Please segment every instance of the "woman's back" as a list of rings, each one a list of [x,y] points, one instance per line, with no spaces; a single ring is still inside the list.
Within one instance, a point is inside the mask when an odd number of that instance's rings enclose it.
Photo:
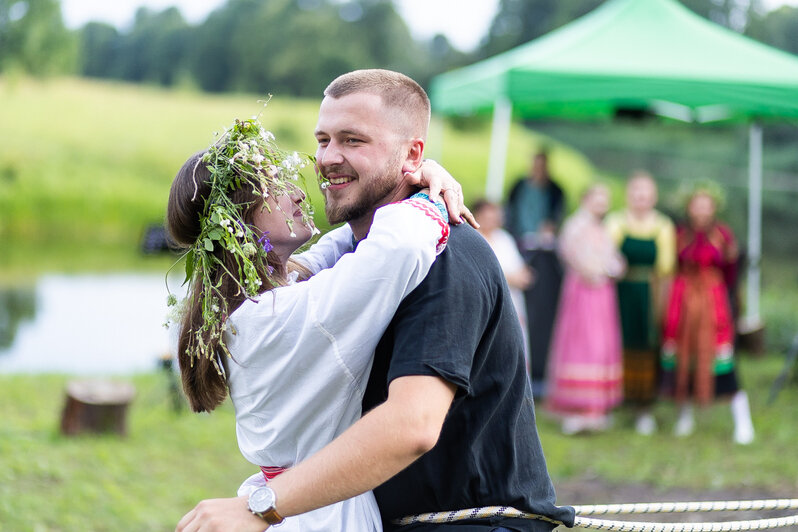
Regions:
[[[229,392],[236,412],[236,426],[239,447],[246,460],[270,470],[291,467],[321,449],[361,417],[361,401],[377,343],[401,300],[423,280],[435,256],[436,244],[448,234],[448,226],[425,214],[418,214],[418,199],[378,209],[368,238],[360,242],[355,253],[345,253],[332,268],[322,270],[308,280],[266,292],[253,301],[246,301],[231,315],[226,339],[232,358],[226,365]],[[380,518],[373,495],[369,492],[355,498],[306,514],[286,519],[287,530],[380,530]],[[260,473],[249,478],[238,492],[242,496],[266,481]],[[329,239],[351,243],[351,231],[338,229]]]

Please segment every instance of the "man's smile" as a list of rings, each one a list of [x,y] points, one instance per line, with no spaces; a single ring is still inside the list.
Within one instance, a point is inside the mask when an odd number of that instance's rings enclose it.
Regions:
[[[350,175],[346,174],[340,174],[330,173],[326,176],[329,183],[329,188],[335,189],[344,187],[350,183],[356,180],[356,178]]]

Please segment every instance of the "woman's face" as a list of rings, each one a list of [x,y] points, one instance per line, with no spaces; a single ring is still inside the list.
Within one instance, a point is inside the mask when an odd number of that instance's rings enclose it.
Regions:
[[[714,200],[710,195],[703,193],[698,193],[691,198],[688,204],[687,213],[691,225],[697,228],[704,228],[709,226],[714,220],[716,212],[716,205]]]
[[[655,207],[657,200],[657,191],[655,183],[651,179],[640,177],[632,179],[628,184],[627,189],[627,207],[631,210],[637,212],[647,212]]]
[[[491,204],[486,204],[474,215],[483,230],[489,232],[502,227],[503,225],[503,214],[501,209],[499,206]]]
[[[610,203],[609,191],[603,187],[598,187],[589,193],[589,195],[584,200],[584,207],[592,214],[598,218],[602,218],[608,211]]]
[[[256,209],[253,218],[253,224],[267,236],[274,250],[278,255],[284,261],[298,248],[310,239],[313,229],[303,221],[303,215],[300,207],[305,200],[305,195],[299,188],[295,188],[291,193],[285,193],[277,197],[269,196],[261,209]]]

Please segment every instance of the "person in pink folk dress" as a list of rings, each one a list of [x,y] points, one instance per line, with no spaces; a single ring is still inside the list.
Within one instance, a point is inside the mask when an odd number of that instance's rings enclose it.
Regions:
[[[580,207],[566,222],[561,233],[560,252],[566,270],[555,327],[548,372],[549,383],[548,410],[562,416],[562,431],[571,434],[587,430],[603,430],[609,426],[609,411],[622,401],[622,349],[617,297],[614,280],[624,273],[625,263],[610,235],[601,222],[609,207],[609,191],[604,185],[594,185],[584,194]]]

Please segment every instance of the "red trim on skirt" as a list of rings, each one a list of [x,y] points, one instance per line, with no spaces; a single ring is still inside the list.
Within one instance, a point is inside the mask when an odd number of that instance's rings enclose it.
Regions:
[[[267,483],[268,482],[276,477],[286,471],[286,468],[279,467],[275,466],[260,466],[260,468]]]

